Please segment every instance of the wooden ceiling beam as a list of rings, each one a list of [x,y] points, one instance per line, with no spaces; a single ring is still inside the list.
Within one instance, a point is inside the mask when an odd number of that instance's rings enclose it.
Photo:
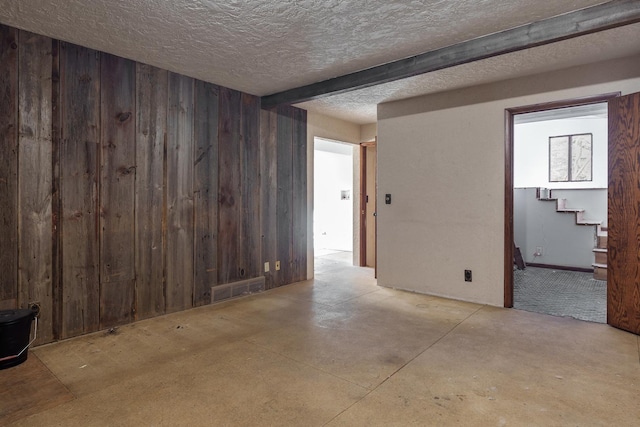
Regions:
[[[262,108],[269,108],[281,105],[289,105],[356,90],[492,57],[581,36],[592,33],[640,22],[640,0],[615,0],[608,2],[484,36],[367,69],[262,97]]]

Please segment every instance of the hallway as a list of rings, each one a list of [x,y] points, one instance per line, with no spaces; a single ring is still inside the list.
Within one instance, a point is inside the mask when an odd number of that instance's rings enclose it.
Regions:
[[[102,332],[36,348],[24,365],[0,372],[0,423],[17,426],[50,425],[79,426],[280,425],[336,426],[405,425],[634,425],[640,417],[640,366],[638,337],[604,325],[508,309],[478,305],[377,287],[372,269],[352,267],[347,263],[329,256],[316,259],[316,279],[212,306],[207,306],[126,325],[111,333]],[[45,397],[32,394],[42,380],[22,381],[41,362],[48,368],[41,371],[70,395],[55,407]],[[17,407],[17,402],[38,402],[41,406]]]

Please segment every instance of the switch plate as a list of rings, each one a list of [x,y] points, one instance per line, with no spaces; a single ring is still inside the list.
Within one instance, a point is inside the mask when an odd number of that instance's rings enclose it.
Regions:
[[[472,271],[470,270],[465,270],[464,274],[465,282],[472,282]]]
[[[264,265],[264,271],[265,273],[270,271],[270,269],[269,262],[265,262]]]
[[[276,271],[279,271],[280,269],[280,261],[276,261],[275,265]]]

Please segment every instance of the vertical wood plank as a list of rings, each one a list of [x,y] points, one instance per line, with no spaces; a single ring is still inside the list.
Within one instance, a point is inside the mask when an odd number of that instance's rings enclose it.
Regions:
[[[100,290],[99,286],[98,179],[98,149],[100,137],[100,64],[98,52],[72,44],[62,43],[60,47],[61,58],[61,120],[62,138],[60,146],[61,216],[60,220],[62,288],[63,293],[61,339],[99,330],[99,304]]]
[[[281,268],[278,275],[278,286],[292,283],[293,273],[292,221],[293,215],[293,172],[292,168],[293,142],[293,107],[284,106],[278,108],[277,137],[277,183],[278,187],[277,194],[277,250]]]
[[[293,145],[292,150],[293,199],[292,203],[293,207],[292,226],[293,231],[292,235],[293,243],[293,263],[292,282],[306,280],[307,270],[307,152],[306,117],[306,111],[298,108],[293,108],[293,136],[292,141]]]
[[[218,272],[217,264],[218,214],[218,129],[219,88],[215,85],[196,80],[195,85],[195,115],[194,136],[195,142],[194,165],[195,240],[194,247],[195,252],[193,304],[197,306],[209,303],[211,298],[211,287],[216,285]]]
[[[134,280],[135,276],[134,237],[135,169],[135,63],[126,59],[107,54],[101,54],[101,162],[102,166],[100,188],[101,243],[100,302],[100,327],[103,328],[131,321],[134,309]]]
[[[19,213],[18,242],[19,253],[18,264],[18,302],[21,307],[25,307],[31,302],[39,302],[41,309],[37,344],[53,340],[52,269],[52,236],[51,232],[52,218],[52,125],[52,39],[22,31],[19,35],[19,68],[20,72],[19,93],[19,106],[18,209]]]
[[[168,72],[148,65],[136,63],[136,160],[135,207],[135,223],[136,319],[144,319],[165,313],[164,250],[163,208],[164,204],[164,149],[167,118]]]
[[[616,98],[609,101],[609,147],[608,160],[609,164],[608,215],[607,309],[607,323],[615,327],[640,335],[640,264],[638,259],[640,250],[640,92],[628,96]]]
[[[241,255],[240,260],[240,276],[243,279],[259,277],[263,269],[260,265],[261,254],[260,217],[260,147],[259,129],[260,109],[259,98],[254,96],[242,93],[241,98],[241,163],[242,229],[243,240],[238,243]]]
[[[277,272],[275,268],[275,262],[277,258],[277,196],[278,192],[277,181],[277,113],[275,109],[261,110],[260,134],[261,140],[260,152],[261,166],[261,199],[260,203],[262,224],[262,263],[269,262],[269,271],[264,273],[266,289],[271,289],[277,285]]]
[[[18,107],[17,97],[18,85],[18,30],[0,24],[0,106],[0,171],[0,237],[0,283],[0,310],[17,308],[18,252],[18,175],[18,133],[17,129]]]
[[[194,112],[193,108],[194,102],[193,79],[177,74],[169,73],[169,83],[167,129],[167,253],[166,268],[167,274],[166,307],[167,312],[183,310],[192,306],[193,296],[194,264],[193,169],[194,142],[193,138]]]
[[[220,91],[219,124],[219,186],[218,267],[219,271],[218,280],[219,285],[236,281],[240,279],[239,258],[239,244],[242,240],[241,213],[242,206],[241,183],[240,146],[239,142],[240,124],[240,92],[221,87]]]
[[[52,169],[53,173],[52,182],[52,222],[51,226],[52,256],[52,326],[54,339],[60,339],[62,328],[62,288],[60,232],[61,226],[61,204],[60,181],[60,153],[62,129],[61,122],[61,113],[62,109],[61,100],[60,61],[60,41],[53,39],[52,44],[52,132]]]

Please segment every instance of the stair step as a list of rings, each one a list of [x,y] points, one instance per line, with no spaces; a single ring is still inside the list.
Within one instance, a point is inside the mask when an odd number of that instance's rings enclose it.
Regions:
[[[568,213],[576,215],[576,225],[595,226],[601,226],[602,222],[603,221],[599,221],[587,219],[584,218],[584,214],[585,210],[577,208],[567,208],[567,199],[557,199],[557,203],[556,210],[559,213]]]
[[[595,263],[601,265],[607,265],[607,251],[602,252],[594,249],[595,255]]]
[[[585,210],[581,209],[563,208],[561,209],[560,209],[555,210],[559,213],[580,213],[585,212],[583,211]]]
[[[594,268],[594,279],[598,280],[602,280],[606,281],[607,279],[607,269],[606,265],[594,263],[595,264],[592,264]]]
[[[597,244],[598,248],[607,248],[607,243],[608,237],[605,233],[605,235],[598,235],[597,238]]]
[[[579,221],[575,221],[577,225],[581,225],[596,226],[601,224],[602,222],[601,221],[589,220],[583,220]]]
[[[601,280],[606,280],[607,252],[607,227],[602,225],[602,221],[593,220],[584,218],[585,210],[577,208],[571,208],[567,207],[567,198],[554,198],[551,193],[551,189],[537,188],[536,193],[537,199],[541,201],[556,201],[556,212],[560,213],[575,214],[575,224],[581,226],[596,226],[596,248],[592,249],[595,255],[594,272],[594,278]]]

